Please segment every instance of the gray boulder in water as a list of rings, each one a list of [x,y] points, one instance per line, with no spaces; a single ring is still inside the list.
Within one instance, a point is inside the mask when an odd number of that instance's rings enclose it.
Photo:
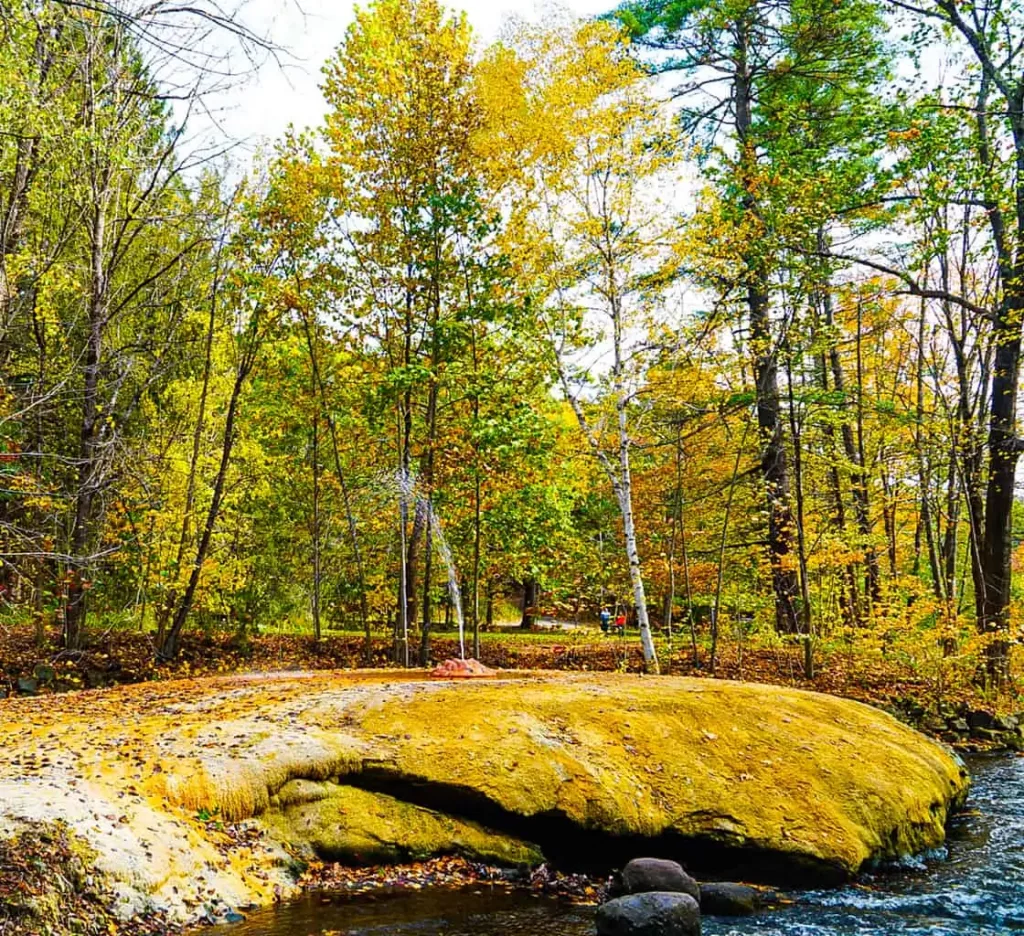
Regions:
[[[622,894],[637,894],[649,892],[678,892],[688,894],[696,901],[700,902],[700,892],[698,883],[675,861],[652,858],[638,858],[630,861],[623,869],[620,876],[620,889]]]
[[[679,892],[647,892],[615,898],[599,907],[596,916],[597,936],[701,936],[700,909],[696,900],[688,894]]]
[[[755,888],[737,883],[717,882],[706,882],[700,885],[700,909],[703,914],[726,916],[741,916],[753,914],[763,906],[762,893]]]

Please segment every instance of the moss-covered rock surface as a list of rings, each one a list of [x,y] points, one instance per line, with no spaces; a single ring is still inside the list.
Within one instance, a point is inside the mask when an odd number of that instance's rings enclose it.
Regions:
[[[948,810],[965,795],[967,780],[959,762],[944,749],[877,710],[852,702],[790,689],[718,681],[614,675],[509,674],[496,679],[453,682],[393,673],[350,672],[182,681],[0,704],[0,839],[28,825],[61,820],[96,856],[90,871],[109,883],[124,918],[159,906],[178,919],[268,901],[289,893],[297,860],[313,856],[364,864],[456,853],[492,863],[531,864],[545,857],[565,865],[606,869],[644,852],[684,860],[692,871],[799,884],[846,878],[867,864],[940,844]]]

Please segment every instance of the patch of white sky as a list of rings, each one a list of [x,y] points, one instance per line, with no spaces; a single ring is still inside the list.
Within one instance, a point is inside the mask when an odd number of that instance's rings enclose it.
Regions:
[[[278,139],[290,125],[299,129],[320,124],[327,108],[320,91],[321,67],[342,42],[357,5],[350,0],[249,0],[239,7],[238,17],[253,33],[268,38],[281,50],[277,56],[261,56],[260,67],[228,89],[211,98],[209,104],[215,123],[214,136],[237,141],[245,152]],[[450,9],[464,12],[481,46],[494,41],[510,17],[539,22],[552,10],[531,0],[446,0]],[[614,0],[561,0],[557,8],[582,17],[600,14],[614,5]],[[209,127],[209,121],[202,118],[194,129],[203,134]],[[248,65],[236,55],[238,68]]]

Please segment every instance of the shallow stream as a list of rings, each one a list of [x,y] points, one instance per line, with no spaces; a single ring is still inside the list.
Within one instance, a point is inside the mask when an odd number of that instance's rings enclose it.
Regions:
[[[1000,936],[1024,931],[1024,757],[1002,756],[971,761],[974,782],[968,810],[952,819],[947,846],[940,853],[907,864],[898,870],[867,876],[856,885],[837,890],[799,893],[791,906],[743,919],[704,918],[703,936],[892,936]],[[593,907],[575,907],[549,898],[485,889],[465,891],[422,890],[346,899],[335,895],[312,895],[291,904],[251,914],[247,922],[206,931],[226,936],[501,936],[593,936]]]

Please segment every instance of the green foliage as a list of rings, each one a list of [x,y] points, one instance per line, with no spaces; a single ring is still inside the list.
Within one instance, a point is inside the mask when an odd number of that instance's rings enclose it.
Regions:
[[[468,618],[483,618],[489,600],[509,611],[526,581],[540,583],[542,608],[567,616],[637,600],[627,541],[655,618],[709,646],[713,607],[724,641],[780,645],[778,607],[789,599],[804,638],[890,656],[945,683],[1019,632],[1018,593],[1008,586],[1020,540],[1019,505],[1000,497],[998,478],[1014,462],[1023,276],[1019,12],[977,18],[968,5],[938,0],[904,22],[871,0],[638,0],[595,20],[516,28],[488,49],[477,49],[467,21],[435,0],[381,0],[360,11],[322,72],[329,113],[320,127],[289,132],[232,192],[220,172],[196,166],[165,99],[151,51],[128,26],[83,7],[22,1],[5,4],[0,27],[0,585],[10,619],[64,624],[68,644],[82,627],[225,628],[240,632],[395,626],[404,567],[413,622],[451,613],[435,542],[414,506],[402,520],[394,479],[407,472],[440,520],[454,557]],[[916,64],[939,47],[951,51],[949,78],[940,86]]]

